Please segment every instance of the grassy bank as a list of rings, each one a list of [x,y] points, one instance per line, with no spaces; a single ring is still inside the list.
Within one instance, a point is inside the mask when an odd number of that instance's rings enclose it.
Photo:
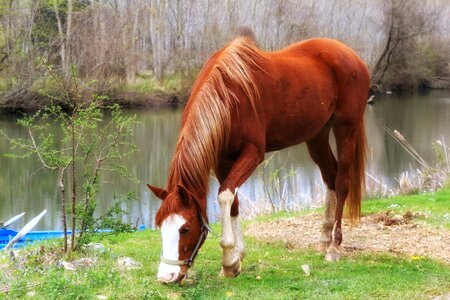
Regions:
[[[7,293],[0,294],[0,298],[13,299],[19,298],[38,299],[220,299],[421,299],[450,293],[450,265],[429,258],[385,253],[377,254],[361,252],[343,259],[337,263],[325,263],[322,254],[312,249],[287,249],[284,243],[266,243],[249,237],[245,238],[247,254],[241,275],[233,280],[219,276],[221,252],[219,245],[220,225],[213,225],[215,234],[210,236],[202,248],[188,280],[181,285],[161,285],[155,281],[160,251],[160,236],[158,231],[146,231],[109,237],[101,241],[109,250],[99,256],[94,267],[79,268],[75,271],[63,271],[52,259],[52,250],[44,250],[37,247],[28,250],[27,255],[20,255],[12,264],[8,255],[1,258],[0,286],[8,289]],[[393,209],[397,214],[411,209],[417,212],[428,212],[428,217],[419,218],[417,222],[425,222],[434,227],[443,227],[448,231],[448,204],[450,200],[450,190],[444,190],[436,193],[418,196],[398,197],[382,200],[371,200],[363,204],[363,213],[368,214]],[[131,257],[142,264],[141,269],[121,270],[115,262],[122,256]],[[282,214],[259,219],[253,222],[265,222],[293,215]],[[306,277],[300,267],[307,263],[311,269],[311,275]],[[92,254],[78,253],[64,259],[75,260]],[[300,227],[297,234],[303,234]]]
[[[133,79],[125,80],[117,80],[112,82],[97,80],[93,81],[83,80],[81,86],[77,87],[87,97],[92,94],[107,96],[110,103],[116,103],[124,107],[132,108],[137,107],[171,107],[183,104],[187,99],[188,94],[197,74],[197,70],[190,71],[192,72],[168,74],[161,79],[157,79],[154,75],[144,73],[136,75]],[[46,77],[36,81],[27,89],[15,91],[8,89],[4,83],[4,79],[0,78],[0,110],[12,112],[19,111],[34,111],[52,104],[58,104],[62,98],[62,88],[54,78]]]

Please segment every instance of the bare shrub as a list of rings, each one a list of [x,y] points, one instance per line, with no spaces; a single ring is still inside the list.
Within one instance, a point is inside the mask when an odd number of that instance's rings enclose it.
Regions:
[[[127,24],[112,9],[105,6],[95,7],[76,14],[74,20],[74,31],[69,41],[71,46],[71,55],[74,64],[78,66],[79,73],[80,77],[89,80],[97,80],[93,86],[97,91],[102,92],[108,91],[111,86],[123,83],[127,77],[127,60],[128,50],[123,39],[126,34],[123,30]],[[100,23],[99,19],[103,20]]]
[[[417,65],[422,63],[420,44],[425,38],[433,34],[437,29],[437,25],[440,17],[439,6],[428,3],[430,5],[423,5],[423,2],[418,0],[391,0],[384,3],[384,21],[382,27],[386,34],[386,41],[382,51],[373,69],[373,83],[378,86],[382,86],[388,89],[396,89],[400,90],[409,89],[419,86],[423,78],[424,71]]]

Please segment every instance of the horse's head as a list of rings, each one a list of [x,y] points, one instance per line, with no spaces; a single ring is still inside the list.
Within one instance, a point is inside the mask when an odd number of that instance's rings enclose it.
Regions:
[[[164,202],[161,206],[156,215],[156,225],[160,227],[162,236],[162,253],[157,275],[158,281],[166,283],[175,282],[180,282],[185,278],[188,268],[191,267],[199,249],[206,239],[208,231],[210,231],[207,221],[201,212],[198,200],[194,194],[190,192],[183,186],[179,184],[174,190],[169,191],[148,185],[154,194]]]

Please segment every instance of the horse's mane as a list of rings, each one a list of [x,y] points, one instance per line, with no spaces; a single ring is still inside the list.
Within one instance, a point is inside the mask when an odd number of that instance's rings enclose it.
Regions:
[[[230,88],[230,84],[239,87],[246,96],[255,111],[259,105],[259,94],[254,82],[253,73],[255,67],[259,68],[258,60],[261,56],[254,42],[249,37],[239,37],[218,52],[208,61],[200,72],[195,83],[189,100],[184,112],[182,126],[178,139],[175,153],[169,169],[168,184],[168,190],[173,191],[179,183],[203,196],[208,192],[210,171],[218,168],[220,154],[227,145],[231,123],[231,109],[245,99],[238,99]],[[175,206],[168,204],[166,208],[168,213],[174,213]],[[165,215],[163,211],[160,215]]]

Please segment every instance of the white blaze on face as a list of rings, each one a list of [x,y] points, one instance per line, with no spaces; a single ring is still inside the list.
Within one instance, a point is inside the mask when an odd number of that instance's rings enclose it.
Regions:
[[[180,237],[179,230],[186,221],[183,217],[177,214],[173,214],[168,217],[162,222],[161,229],[162,240],[163,244],[162,251],[162,256],[167,259],[172,260],[179,260],[179,249],[178,251]],[[160,261],[157,277],[159,281],[164,282],[171,282],[176,280],[181,269],[181,267],[177,265],[170,265]]]

